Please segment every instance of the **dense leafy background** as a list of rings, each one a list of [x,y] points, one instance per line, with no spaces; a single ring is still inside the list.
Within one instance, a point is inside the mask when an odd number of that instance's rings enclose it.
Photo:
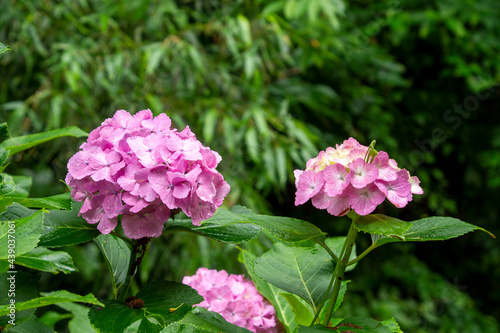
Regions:
[[[226,205],[243,204],[259,212],[298,217],[313,222],[334,236],[347,233],[347,222],[316,211],[310,204],[294,209],[293,169],[303,167],[318,151],[353,136],[365,145],[376,138],[377,148],[386,151],[420,178],[426,194],[400,212],[386,204],[378,212],[409,220],[435,215],[452,215],[500,234],[497,193],[500,182],[500,114],[496,107],[499,101],[500,2],[493,0],[396,1],[288,0],[223,0],[39,1],[33,2],[5,0],[0,16],[0,41],[12,48],[0,56],[0,121],[7,121],[14,136],[75,125],[88,132],[120,108],[133,112],[149,107],[156,114],[166,111],[178,127],[190,126],[202,141],[223,156],[221,171],[233,187]],[[427,244],[393,244],[377,250],[357,267],[345,304],[340,310],[344,316],[368,315],[384,320],[393,315],[407,332],[447,331],[496,332],[493,317],[500,318],[500,254],[498,242],[479,232],[452,241]],[[241,272],[234,247],[191,235],[163,237],[154,241],[140,271],[141,282],[170,278],[179,281],[184,274],[193,274],[198,265]],[[82,141],[69,138],[15,155],[6,172],[33,176],[32,197],[63,193],[67,161]],[[67,247],[80,271],[64,277],[45,275],[39,282],[45,290],[66,289],[82,294],[92,291],[99,296],[109,296],[109,280],[95,243],[79,247]],[[369,242],[361,239],[360,250]]]

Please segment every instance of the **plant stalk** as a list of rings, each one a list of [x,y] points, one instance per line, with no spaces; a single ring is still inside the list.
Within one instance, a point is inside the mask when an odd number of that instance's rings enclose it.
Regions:
[[[357,230],[355,226],[355,222],[359,215],[349,214],[349,217],[351,217],[352,221],[349,231],[340,256],[340,259],[337,263],[334,273],[334,284],[332,294],[330,301],[323,323],[324,326],[328,327],[331,318],[333,313],[333,310],[337,301],[344,273],[348,263],[352,250],[354,246],[357,235]]]

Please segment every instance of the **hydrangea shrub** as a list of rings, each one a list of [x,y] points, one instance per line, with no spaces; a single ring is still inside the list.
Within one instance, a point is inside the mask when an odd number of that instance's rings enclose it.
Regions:
[[[161,234],[164,224],[176,211],[181,210],[196,224],[212,216],[231,188],[216,168],[221,159],[219,154],[202,145],[188,127],[181,131],[171,128],[171,120],[165,113],[155,116],[148,108],[133,115],[124,110],[118,110],[112,118],[107,119],[97,128],[90,133],[88,139],[68,162],[68,173],[65,181],[72,189],[72,198],[83,203],[79,213],[89,223],[98,223],[98,229],[105,235],[114,230],[121,215],[121,222],[125,235],[130,238],[157,237]]]
[[[205,268],[199,268],[194,276],[185,276],[182,282],[194,288],[205,300],[198,305],[211,311],[219,313],[229,322],[254,332],[263,333],[271,333],[278,332],[276,314],[274,307],[258,292],[253,282],[245,279],[243,275],[228,274],[225,270],[218,271]]]

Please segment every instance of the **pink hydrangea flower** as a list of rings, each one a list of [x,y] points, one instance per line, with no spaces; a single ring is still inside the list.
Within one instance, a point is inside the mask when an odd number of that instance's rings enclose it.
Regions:
[[[172,214],[172,210],[183,210],[197,226],[204,220],[212,216],[230,190],[230,187],[216,168],[221,159],[219,154],[202,145],[188,127],[181,132],[171,128],[171,120],[165,113],[153,118],[151,110],[143,110],[133,115],[124,110],[118,110],[112,118],[107,119],[97,128],[90,133],[87,142],[81,145],[81,150],[68,160],[68,173],[65,181],[72,189],[71,193],[74,200],[84,202],[79,214],[90,223],[98,224],[98,228],[104,235],[114,230],[121,214],[121,222],[125,235],[130,238],[157,237],[161,234],[164,224]]]
[[[378,205],[382,203],[386,198],[395,206],[399,208],[405,207],[413,198],[413,194],[423,194],[419,179],[415,176],[411,176],[407,170],[398,168],[396,160],[391,159],[385,151],[370,151],[370,147],[362,145],[354,138],[350,138],[334,148],[330,147],[319,153],[317,157],[309,160],[305,170],[294,170],[295,182],[297,190],[296,194],[295,205],[300,205],[311,199],[312,205],[319,209],[325,209],[331,214],[337,216],[345,215],[351,209],[360,215],[366,215],[372,213]]]
[[[266,300],[262,296],[257,290],[253,282],[245,279],[243,275],[231,275],[224,271],[211,270],[206,268],[199,268],[194,276],[185,276],[182,282],[194,288],[205,300],[198,305],[211,311],[219,313],[229,322],[238,326],[243,327],[253,332],[264,333],[277,333],[279,323],[276,318],[276,313],[274,307]]]

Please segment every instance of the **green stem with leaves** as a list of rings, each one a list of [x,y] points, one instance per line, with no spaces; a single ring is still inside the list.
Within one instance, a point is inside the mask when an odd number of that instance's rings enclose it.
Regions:
[[[334,271],[334,278],[332,296],[331,296],[329,305],[327,309],[325,317],[323,321],[323,326],[328,326],[334,310],[338,297],[345,270],[349,262],[349,259],[353,249],[357,235],[357,230],[355,226],[355,222],[359,216],[351,210],[348,215],[352,220],[350,228],[340,256]]]

